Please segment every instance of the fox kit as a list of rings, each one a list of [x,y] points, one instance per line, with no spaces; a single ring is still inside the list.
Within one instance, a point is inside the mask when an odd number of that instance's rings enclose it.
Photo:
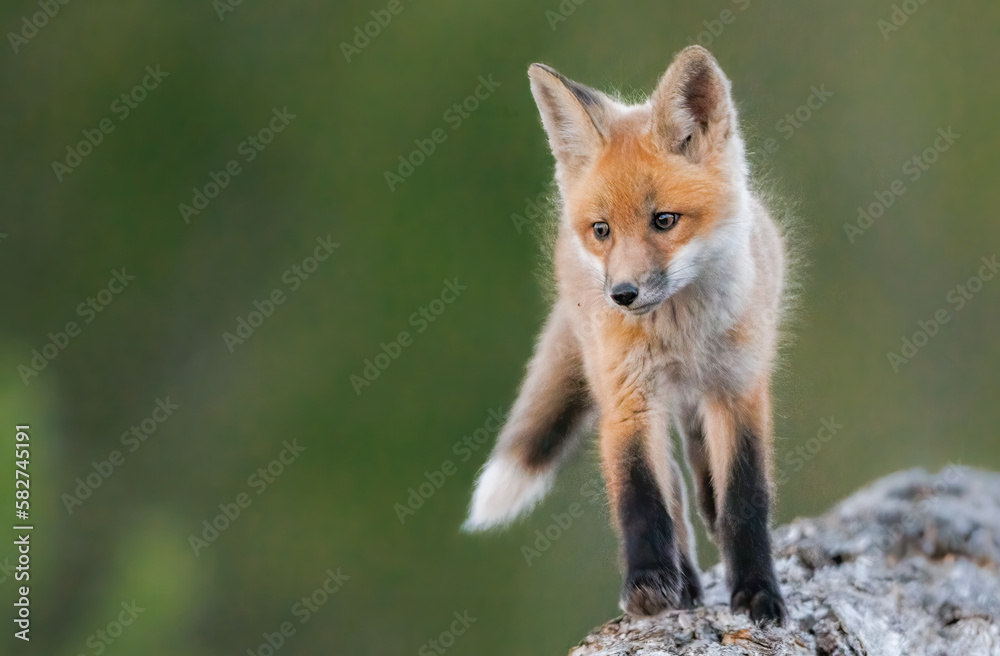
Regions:
[[[747,165],[729,81],[709,51],[694,45],[679,53],[646,103],[629,107],[540,63],[529,67],[530,84],[556,163],[556,180],[562,202],[554,256],[557,297],[535,347],[521,390],[475,487],[466,529],[477,530],[505,525],[532,508],[550,488],[557,470],[592,424],[598,426],[601,461],[612,512],[621,538],[626,575],[620,605],[629,613],[641,615],[698,604],[702,596],[682,473],[671,455],[670,422],[681,435],[696,486],[703,519],[721,550],[734,610],[746,611],[758,622],[784,622],[785,609],[774,571],[768,527],[772,480],[770,377],[778,344],[786,258],[783,234],[749,186]]]

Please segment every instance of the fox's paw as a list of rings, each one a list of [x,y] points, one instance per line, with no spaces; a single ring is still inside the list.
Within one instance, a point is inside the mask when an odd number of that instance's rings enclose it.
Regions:
[[[687,587],[684,577],[674,568],[639,569],[628,573],[619,605],[624,611],[636,616],[653,616],[664,610],[688,607],[693,603],[691,596],[692,591]],[[699,600],[701,591],[698,583],[697,593]]]
[[[734,588],[731,600],[731,607],[734,612],[748,612],[752,620],[759,624],[769,624],[784,625],[787,614],[784,603],[775,581],[743,584]]]

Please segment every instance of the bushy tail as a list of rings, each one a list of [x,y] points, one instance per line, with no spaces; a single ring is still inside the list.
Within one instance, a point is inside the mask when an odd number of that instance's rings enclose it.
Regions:
[[[464,531],[478,531],[507,525],[533,508],[550,489],[560,465],[572,451],[572,446],[588,423],[592,403],[583,378],[580,354],[576,339],[557,305],[553,311],[539,339],[519,395],[498,438],[496,447],[483,469],[476,483],[468,519],[463,526]]]

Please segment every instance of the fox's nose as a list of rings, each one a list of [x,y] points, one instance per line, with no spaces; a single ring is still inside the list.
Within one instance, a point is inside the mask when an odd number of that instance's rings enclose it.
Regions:
[[[629,306],[637,298],[639,291],[635,286],[630,283],[620,283],[611,288],[611,298],[618,304],[622,306]]]

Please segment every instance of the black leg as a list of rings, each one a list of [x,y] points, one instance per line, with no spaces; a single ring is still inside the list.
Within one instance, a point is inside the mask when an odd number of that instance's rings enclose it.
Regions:
[[[734,610],[748,611],[754,621],[782,623],[785,617],[785,609],[774,571],[768,523],[770,501],[759,437],[745,429],[738,434],[722,510],[718,523],[719,536],[725,560],[728,583],[732,592],[731,605]]]
[[[640,439],[636,437],[632,443],[622,463],[621,489],[618,498],[618,516],[622,531],[625,562],[627,572],[621,604],[624,610],[637,615],[653,615],[667,608],[678,608],[684,604],[685,581],[680,568],[674,525]]]

